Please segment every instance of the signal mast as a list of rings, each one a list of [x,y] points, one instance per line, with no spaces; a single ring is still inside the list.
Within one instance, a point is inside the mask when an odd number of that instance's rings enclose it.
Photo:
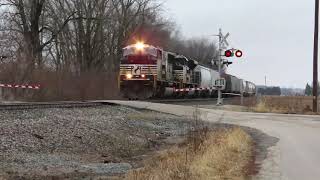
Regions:
[[[226,65],[228,66],[232,64],[232,62],[230,62],[227,60],[222,59],[223,56],[228,58],[236,56],[236,57],[240,58],[243,56],[243,52],[241,50],[237,49],[227,49],[227,48],[229,45],[227,39],[230,35],[230,33],[228,33],[225,35],[223,35],[222,30],[220,27],[219,31],[219,35],[215,35],[219,37],[219,48],[218,65],[219,79],[215,81],[218,82],[223,83],[225,86],[225,79],[222,78],[222,65]],[[215,86],[218,87],[218,94],[217,105],[223,105],[222,96],[222,92],[220,87],[223,85],[219,84]],[[242,97],[242,92],[241,95]],[[224,54],[223,52],[224,50]],[[242,89],[241,91],[243,91]]]

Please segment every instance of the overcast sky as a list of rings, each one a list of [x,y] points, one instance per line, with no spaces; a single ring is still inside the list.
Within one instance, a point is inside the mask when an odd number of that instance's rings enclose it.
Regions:
[[[312,65],[314,16],[314,0],[168,0],[165,2],[167,14],[174,19],[185,37],[207,37],[213,40],[217,40],[209,35],[217,34],[219,28],[221,27],[225,33],[230,32],[229,42],[233,48],[238,48],[244,50],[244,57],[240,59],[231,59],[235,63],[227,70],[230,73],[254,82],[257,84],[264,84],[264,77],[267,76],[267,84],[285,87],[305,87],[306,82],[312,82]]]

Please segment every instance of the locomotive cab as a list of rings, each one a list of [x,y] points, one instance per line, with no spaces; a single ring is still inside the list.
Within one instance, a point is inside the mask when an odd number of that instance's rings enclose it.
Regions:
[[[190,60],[184,56],[175,54],[174,55],[173,53],[168,55],[168,64],[170,68],[170,71],[168,72],[171,72],[172,76],[171,78],[167,78],[167,80],[184,84],[191,84],[193,79],[192,80],[193,71],[198,64],[196,61],[192,60]]]
[[[123,55],[121,59],[120,66],[120,80],[123,81],[134,81],[136,80],[147,81],[155,79],[157,77],[158,67],[158,63],[162,58],[162,51],[159,49],[149,45],[147,45],[140,43],[136,43],[138,44],[128,46],[123,49]]]
[[[119,74],[120,89],[125,96],[133,98],[146,98],[153,95],[154,89],[158,80],[159,67],[162,61],[163,55],[163,51],[160,49],[153,46],[141,43],[136,44],[127,46],[128,47],[123,48],[123,55],[120,61],[120,76]],[[141,96],[148,96],[146,97],[134,97],[138,94],[141,94]]]

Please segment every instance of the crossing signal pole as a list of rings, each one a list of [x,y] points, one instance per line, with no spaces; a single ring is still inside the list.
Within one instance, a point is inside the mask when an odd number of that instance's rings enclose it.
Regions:
[[[227,58],[235,56],[239,58],[240,58],[243,56],[243,52],[241,50],[237,49],[227,49],[227,48],[229,45],[227,38],[228,38],[230,34],[228,33],[225,35],[224,36],[221,29],[219,29],[219,35],[214,35],[219,37],[219,45],[218,49],[219,49],[218,64],[219,79],[217,80],[221,80],[222,79],[221,74],[222,76],[222,67],[223,65],[227,65],[228,66],[232,64],[232,62],[229,62],[229,61],[222,58],[222,56],[227,57]],[[223,105],[222,96],[222,92],[220,88],[218,90],[218,96],[217,105]],[[215,60],[214,62],[216,62]]]
[[[318,112],[318,48],[319,24],[319,0],[315,0],[315,20],[314,39],[314,47],[313,66],[313,112]]]
[[[219,29],[219,35],[217,35],[219,38],[219,48],[218,65],[219,79],[221,79],[222,69],[223,62],[222,61],[222,57],[221,57],[223,52],[226,47],[224,46],[229,46],[229,42],[228,44],[227,39],[228,38],[230,34],[228,33],[224,36],[222,33],[222,29]],[[220,88],[218,90],[218,96],[217,105],[221,105],[223,104],[222,99],[222,92]]]

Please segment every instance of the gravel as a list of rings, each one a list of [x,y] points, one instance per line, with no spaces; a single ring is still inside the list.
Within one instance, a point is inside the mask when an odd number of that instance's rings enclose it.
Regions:
[[[120,106],[104,106],[102,107],[63,109],[39,109],[8,111],[0,111],[0,179],[3,178],[13,179],[17,176],[23,176],[32,179],[35,177],[60,177],[64,175],[80,174],[85,177],[95,175],[111,175],[124,173],[137,165],[136,163],[137,157],[141,156],[162,146],[168,137],[177,137],[186,133],[191,126],[191,122],[176,116],[147,111],[143,111]]]

